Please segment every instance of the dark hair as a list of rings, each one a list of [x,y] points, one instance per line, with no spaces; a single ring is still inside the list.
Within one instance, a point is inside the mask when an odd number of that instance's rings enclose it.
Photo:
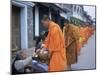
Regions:
[[[68,18],[67,20],[66,18],[64,23],[67,23],[68,25],[69,21]]]
[[[50,20],[50,19],[48,15],[43,15],[43,16],[42,20],[46,21],[44,20]]]
[[[45,31],[44,34],[43,34],[41,39],[44,41],[48,34],[48,31]]]
[[[40,46],[39,43],[42,39],[44,41],[48,34],[48,31],[45,31],[44,33],[43,31],[37,39],[35,45],[36,49],[35,50],[39,48],[40,48],[41,44]]]

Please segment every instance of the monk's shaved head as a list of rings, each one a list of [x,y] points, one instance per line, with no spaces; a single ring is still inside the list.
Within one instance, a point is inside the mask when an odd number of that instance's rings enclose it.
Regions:
[[[41,21],[44,27],[48,28],[50,19],[48,15],[43,15],[42,21]]]
[[[43,15],[43,16],[42,20],[47,21],[45,20],[49,20],[51,19],[47,16],[49,15]]]

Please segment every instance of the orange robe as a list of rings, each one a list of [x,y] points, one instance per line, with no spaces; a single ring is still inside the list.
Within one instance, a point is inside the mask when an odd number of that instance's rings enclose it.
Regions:
[[[63,32],[65,41],[66,55],[67,61],[67,65],[69,65],[77,63],[77,38],[78,40],[77,29],[78,27],[72,24],[70,24],[68,25],[63,27]]]
[[[80,36],[80,28],[79,26],[76,30],[77,36],[78,34],[77,46],[77,55],[80,55],[81,47],[82,47],[82,43],[80,42],[82,42],[82,38]]]
[[[92,27],[88,27],[89,34],[89,38],[92,34],[93,36],[94,30],[94,28]]]
[[[85,30],[85,28],[83,27],[80,28],[80,32],[81,44],[83,48],[85,41],[84,43],[86,35]]]
[[[80,28],[78,26],[71,24],[73,26],[73,30],[74,36],[78,37],[76,38],[77,48],[77,55],[80,55],[81,44],[80,39],[80,33],[79,35],[80,31]]]
[[[64,39],[63,34],[59,26],[55,23],[51,21],[49,27],[49,32],[45,42],[45,47],[49,49],[49,52],[51,56],[48,68],[48,71],[63,71],[65,69],[66,65],[66,56],[65,52],[66,54],[65,50]]]
[[[82,42],[81,31],[82,27],[79,27],[74,25],[74,33],[77,37],[77,42],[76,40],[77,44],[77,55],[80,55],[81,50],[82,46]]]
[[[89,35],[88,34],[89,38],[93,33],[93,31],[92,27],[88,27]]]
[[[83,45],[84,37],[85,37],[84,34],[84,28],[83,27],[79,27],[79,31],[78,29],[79,34],[79,38],[77,47],[78,49],[77,54],[80,55],[81,49]]]
[[[88,34],[89,36],[89,32],[88,27],[81,27],[80,32],[80,36],[82,39],[82,45],[83,47],[85,43],[86,44],[89,37]]]
[[[90,31],[88,27],[85,27],[84,30],[84,34],[85,38],[84,36],[85,40],[84,38],[84,44],[86,44],[88,40]]]

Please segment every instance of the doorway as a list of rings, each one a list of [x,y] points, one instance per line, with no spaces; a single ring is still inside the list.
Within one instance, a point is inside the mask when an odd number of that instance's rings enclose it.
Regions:
[[[11,42],[12,40],[11,47],[12,51],[15,51],[21,49],[21,42],[19,41],[21,41],[20,28],[20,8],[16,6],[12,5],[12,9],[11,13],[12,11],[11,19],[12,23],[11,21]]]

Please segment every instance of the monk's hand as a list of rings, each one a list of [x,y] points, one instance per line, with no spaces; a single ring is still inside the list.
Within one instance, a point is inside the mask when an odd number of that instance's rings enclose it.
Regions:
[[[35,57],[36,53],[37,52],[33,52],[33,57]]]
[[[33,57],[38,57],[38,56],[37,52],[33,52]]]

